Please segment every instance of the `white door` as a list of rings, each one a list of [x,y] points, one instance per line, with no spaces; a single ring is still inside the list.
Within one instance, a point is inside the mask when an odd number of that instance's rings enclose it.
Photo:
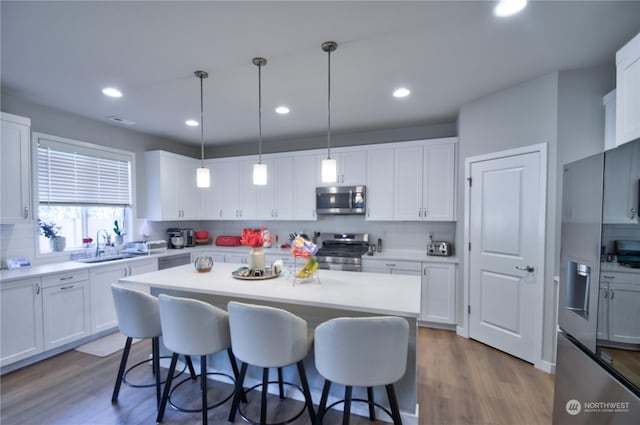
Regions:
[[[544,253],[544,221],[539,218],[544,212],[541,194],[540,173],[540,152],[531,152],[470,163],[471,186],[469,193],[469,240],[471,244],[469,262],[470,337],[532,363],[540,357],[535,348],[540,346],[542,313],[542,299],[543,271],[541,267]]]

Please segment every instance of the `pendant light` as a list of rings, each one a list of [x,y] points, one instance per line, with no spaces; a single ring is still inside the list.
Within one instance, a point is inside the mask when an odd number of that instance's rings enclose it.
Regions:
[[[197,187],[202,188],[206,188],[210,187],[210,170],[204,166],[204,134],[203,111],[203,79],[208,78],[208,73],[204,71],[195,71],[194,74],[196,77],[200,79],[200,117],[201,139],[201,167],[196,169],[196,179]]]
[[[331,52],[335,51],[337,47],[337,43],[332,41],[327,41],[322,44],[322,50],[328,53],[328,98],[327,107],[328,115],[327,148],[327,159],[322,159],[321,172],[322,183],[335,183],[337,179],[337,165],[336,160],[331,158],[331,151],[330,153],[331,145]]]
[[[259,132],[258,143],[259,159],[258,163],[253,165],[253,184],[263,186],[267,184],[267,165],[261,163],[262,145],[262,128],[261,111],[262,113],[261,104],[261,67],[266,65],[266,59],[260,57],[252,58],[252,63],[258,67],[258,114]]]

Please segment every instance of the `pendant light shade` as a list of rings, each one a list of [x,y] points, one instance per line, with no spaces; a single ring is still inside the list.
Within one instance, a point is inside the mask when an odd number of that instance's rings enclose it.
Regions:
[[[195,71],[194,74],[196,77],[200,79],[200,118],[201,140],[201,167],[196,169],[196,181],[197,187],[202,188],[206,188],[210,187],[210,170],[204,166],[204,133],[203,110],[203,79],[208,78],[208,73],[204,71]]]
[[[261,67],[266,65],[266,59],[260,57],[252,58],[252,63],[258,67],[258,118],[259,128],[258,147],[259,159],[258,163],[253,165],[253,184],[263,186],[267,184],[267,165],[261,162],[262,145],[262,141],[261,100]]]
[[[321,178],[323,183],[335,183],[337,180],[337,165],[336,160],[331,158],[331,78],[331,53],[337,49],[337,43],[332,41],[327,41],[322,44],[322,50],[328,53],[328,95],[327,110],[328,114],[327,137],[327,159],[322,160],[321,171]]]

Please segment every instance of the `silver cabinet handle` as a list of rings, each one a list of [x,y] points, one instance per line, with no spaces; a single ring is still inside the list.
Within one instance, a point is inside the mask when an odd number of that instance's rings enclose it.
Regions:
[[[428,211],[425,209],[423,209],[423,217],[426,218],[427,218],[428,214]]]
[[[534,267],[530,266],[526,265],[528,266],[516,266],[514,267],[518,270],[526,271],[530,273],[534,271],[535,269]]]
[[[66,286],[60,287],[60,291],[61,289],[62,291],[74,288],[74,285],[70,285]]]
[[[631,208],[630,211],[630,219],[635,219],[637,212],[638,211],[634,208]]]
[[[73,276],[66,276],[68,277],[64,277],[59,279],[60,281],[64,281],[68,280],[73,279]]]
[[[221,208],[219,212],[219,217],[222,217],[223,210]]]
[[[384,264],[388,267],[396,267],[396,264],[390,263]]]
[[[614,298],[615,292],[614,290],[610,290],[610,296],[611,294],[610,299],[613,300]]]
[[[422,217],[422,210],[420,207],[418,210],[419,217]]]
[[[26,219],[29,217],[29,211],[28,207],[24,207],[23,212],[23,218]]]
[[[40,285],[41,284],[37,283],[35,285],[35,294],[38,295],[39,295],[41,290]]]

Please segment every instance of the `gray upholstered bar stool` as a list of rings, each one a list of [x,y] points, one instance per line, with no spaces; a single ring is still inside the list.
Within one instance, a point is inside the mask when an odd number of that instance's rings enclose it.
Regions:
[[[174,353],[172,358],[168,376],[157,417],[157,422],[162,422],[166,406],[171,394],[175,388],[188,380],[184,380],[171,389],[172,377],[177,361],[178,353],[193,356],[200,355],[200,376],[202,405],[200,409],[191,410],[178,408],[174,405],[179,410],[190,412],[202,411],[202,424],[208,424],[208,410],[221,405],[233,397],[238,373],[236,361],[230,348],[231,344],[229,332],[229,315],[224,311],[214,306],[199,300],[175,297],[162,294],[159,297],[160,316],[164,345]],[[207,375],[220,375],[225,376],[233,382],[233,389],[227,397],[207,407]],[[233,377],[223,373],[207,373],[207,356],[224,350],[227,351],[234,375]]]
[[[133,387],[150,387],[155,385],[157,403],[159,407],[161,396],[161,379],[159,371],[159,338],[162,334],[160,320],[158,299],[146,293],[119,285],[112,285],[112,293],[119,329],[127,337],[112,397],[112,403],[117,402],[122,382]],[[125,371],[132,343],[133,338],[142,339],[152,339],[152,368],[156,383],[150,384],[134,384],[126,381],[126,376],[129,371],[148,362],[147,360],[137,363]],[[187,356],[186,361],[193,378],[195,379],[195,374],[191,360]]]
[[[229,302],[228,307],[231,338],[234,353],[241,362],[240,376],[236,384],[236,392],[229,416],[229,422],[234,422],[237,411],[249,423],[265,425],[267,417],[267,393],[269,383],[280,383],[280,397],[283,397],[281,374],[281,367],[296,364],[302,388],[287,382],[283,383],[297,388],[304,394],[305,406],[293,417],[277,424],[279,425],[289,423],[301,416],[306,408],[313,424],[315,420],[315,413],[303,363],[313,343],[313,334],[309,331],[306,321],[285,310],[270,307],[233,302]],[[247,392],[262,386],[260,417],[259,422],[249,419],[239,408],[239,401],[244,392],[243,385],[248,365],[263,368],[262,383],[251,388]],[[269,368],[279,368],[279,381],[269,382]]]
[[[395,425],[401,425],[401,418],[393,384],[402,378],[405,373],[408,349],[409,326],[405,319],[398,317],[366,317],[364,318],[339,318],[330,320],[319,325],[315,331],[315,362],[318,372],[325,378],[325,382],[317,415],[317,423],[321,424],[325,412],[335,405],[344,402],[343,425],[347,425],[349,420],[353,386],[367,387],[368,400],[352,399],[368,403],[370,419],[375,420],[374,406],[378,406],[392,418]],[[326,407],[328,395],[332,383],[345,385],[345,399]],[[374,401],[373,390],[374,386],[385,386],[390,406],[391,412]]]

